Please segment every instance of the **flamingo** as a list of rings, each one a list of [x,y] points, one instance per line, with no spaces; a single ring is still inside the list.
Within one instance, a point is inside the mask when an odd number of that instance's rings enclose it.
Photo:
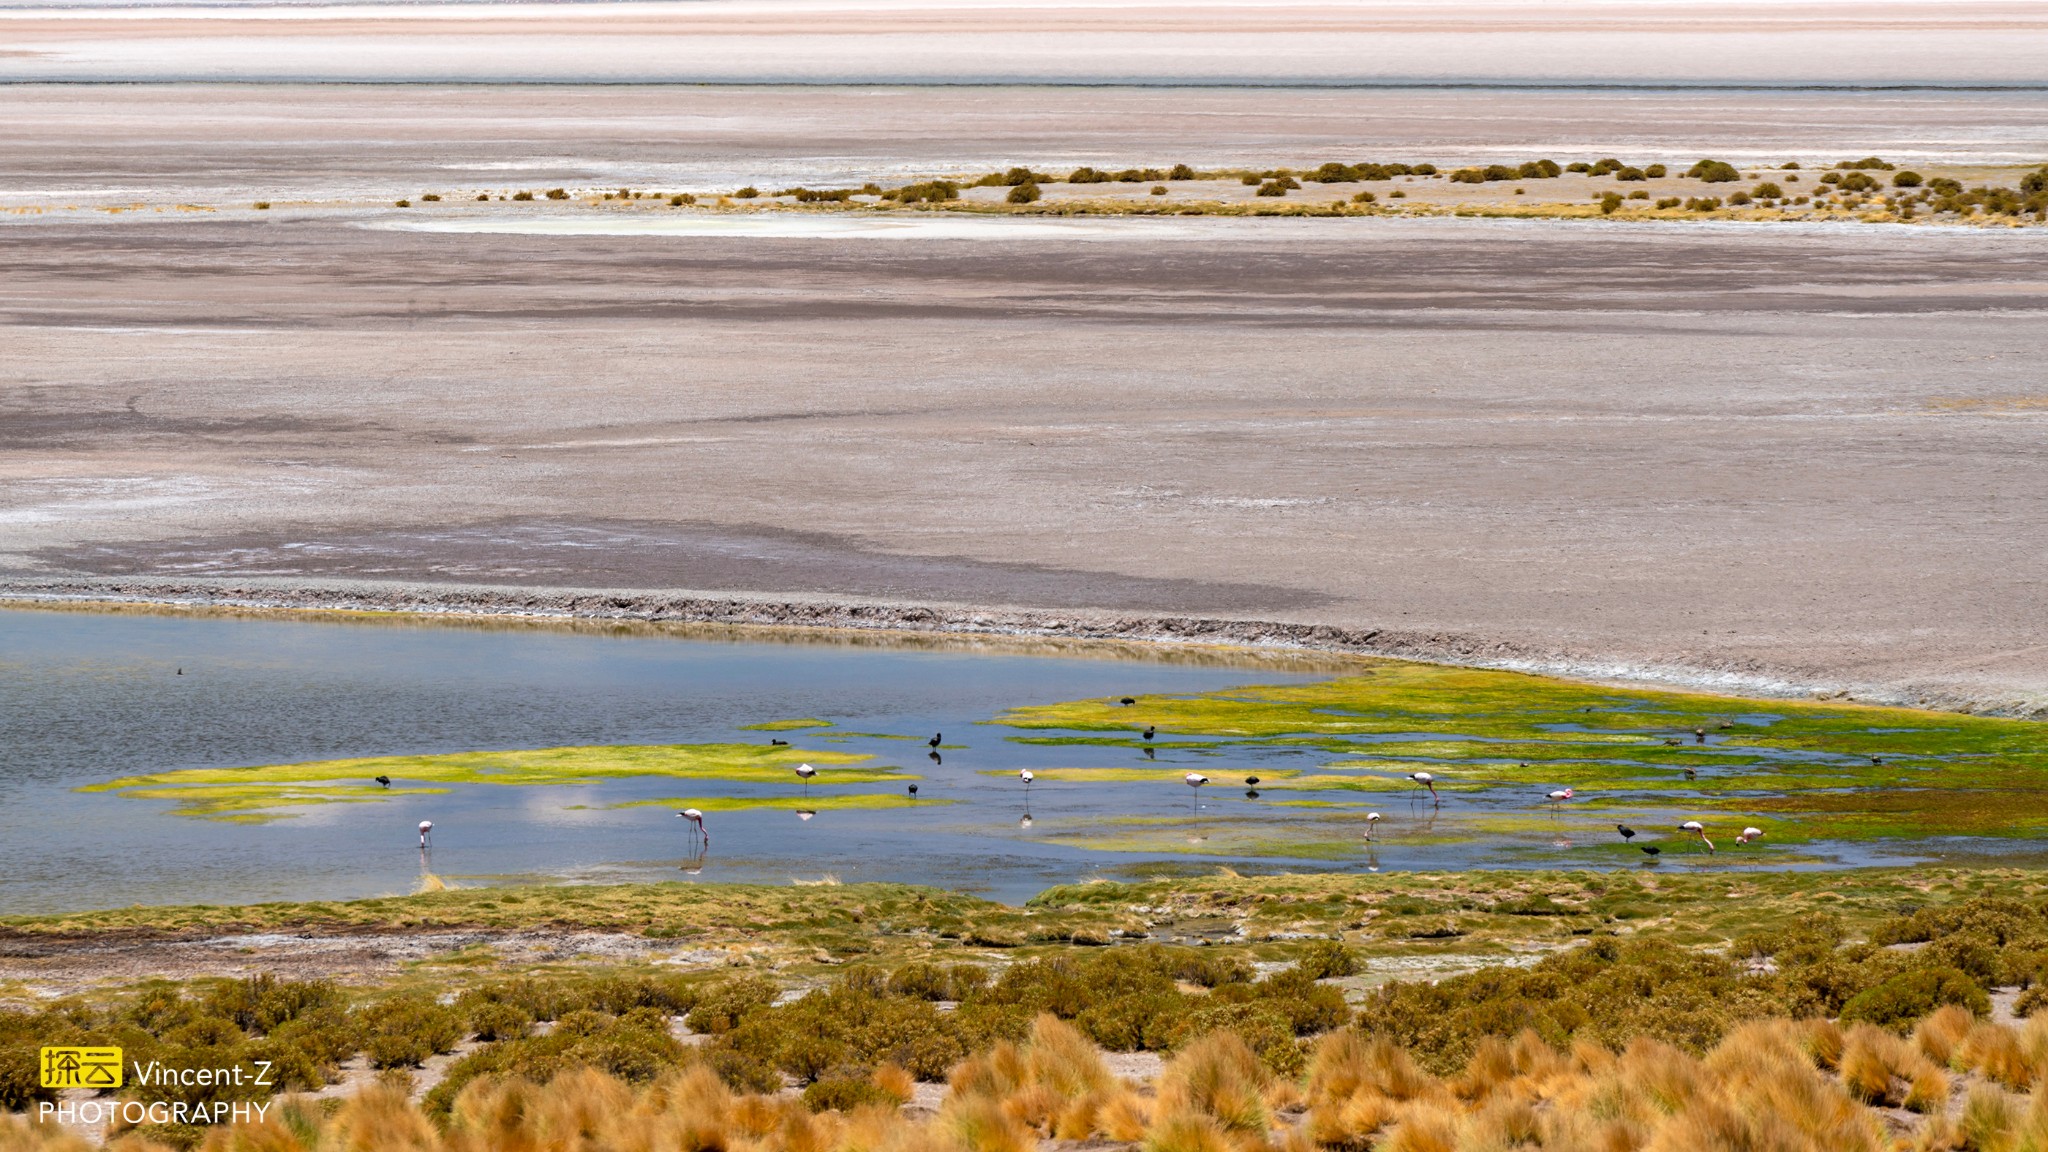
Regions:
[[[1209,782],[1207,777],[1199,773],[1189,772],[1184,777],[1184,781],[1191,789],[1195,790],[1195,809],[1199,811],[1198,789]]]
[[[1426,788],[1436,802],[1441,803],[1434,785],[1434,775],[1425,771],[1418,771],[1408,775],[1408,779]]]
[[[693,807],[676,812],[678,817],[690,821],[693,827],[693,842],[696,837],[702,837],[704,843],[708,848],[708,831],[705,827],[702,811]]]
[[[1018,776],[1025,788],[1027,810],[1029,805],[1030,788],[1035,778],[1034,774],[1029,768],[1019,770]]]
[[[1691,820],[1683,823],[1679,826],[1679,830],[1697,836],[1702,843],[1706,845],[1712,854],[1715,850],[1714,846],[1706,834],[1702,822]]]
[[[1738,843],[1747,844],[1761,838],[1764,834],[1763,830],[1753,827],[1745,827],[1736,839]]]
[[[807,762],[798,764],[793,770],[804,784],[804,796],[808,797],[808,783],[816,774],[817,770]]]
[[[1375,811],[1368,813],[1366,817],[1367,827],[1364,838],[1367,843],[1371,843],[1373,839],[1374,827],[1378,821],[1382,818],[1380,813]]]
[[[816,814],[815,810],[799,809],[796,814],[801,822],[808,822],[814,818]]]
[[[430,847],[431,834],[433,827],[432,822],[424,820],[418,823],[419,842],[422,849]]]
[[[1546,797],[1553,806],[1559,806],[1564,802],[1571,800],[1575,792],[1571,787],[1567,787],[1562,789],[1550,791]]]

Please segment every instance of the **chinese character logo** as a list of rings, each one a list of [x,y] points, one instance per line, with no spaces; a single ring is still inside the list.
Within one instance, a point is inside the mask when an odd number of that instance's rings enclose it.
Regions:
[[[120,1088],[123,1084],[122,1051],[119,1047],[43,1047],[41,1051],[41,1085],[45,1088],[58,1089],[73,1088],[96,1089]]]

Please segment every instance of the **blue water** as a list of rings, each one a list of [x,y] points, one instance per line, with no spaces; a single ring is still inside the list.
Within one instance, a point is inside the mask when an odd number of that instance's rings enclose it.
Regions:
[[[933,882],[1019,900],[1048,886],[1143,862],[1148,857],[1088,852],[1047,842],[1101,809],[1087,785],[1039,782],[1026,802],[1015,768],[1143,761],[1136,750],[1017,746],[1003,740],[1012,731],[979,724],[1011,706],[1096,696],[1183,692],[1314,678],[1312,673],[1141,660],[1020,655],[999,646],[890,646],[874,641],[794,643],[561,630],[0,610],[0,912],[166,903],[332,898],[411,891],[423,871],[413,826],[435,821],[432,873],[456,884],[532,879],[635,880],[679,877],[777,882],[820,878]],[[686,850],[684,829],[668,808],[604,809],[619,800],[684,795],[799,794],[799,789],[657,779],[562,787],[463,786],[448,794],[315,807],[264,825],[170,816],[168,803],[74,789],[133,773],[387,754],[620,743],[768,740],[744,724],[815,715],[846,729],[915,739],[838,738],[830,731],[777,733],[801,747],[866,752],[918,776],[925,799],[960,801],[904,811],[740,812],[712,816],[713,850],[699,862]],[[1210,758],[1168,751],[1154,761],[1166,786],[1118,788],[1120,812],[1190,815],[1175,763]],[[938,730],[952,746],[934,766],[922,741]]]

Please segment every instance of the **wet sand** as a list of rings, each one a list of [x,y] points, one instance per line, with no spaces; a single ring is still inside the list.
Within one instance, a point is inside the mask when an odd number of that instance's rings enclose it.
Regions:
[[[377,228],[395,213],[47,216],[5,226],[11,274],[0,298],[0,566],[19,576],[113,575],[683,590],[861,602],[1232,618],[1444,637],[1493,658],[1613,675],[1654,667],[1739,674],[1748,683],[2014,709],[2048,700],[2048,482],[2038,465],[2048,427],[2041,238],[2028,232],[1379,220],[1175,221],[1155,237],[899,241],[428,234]]]

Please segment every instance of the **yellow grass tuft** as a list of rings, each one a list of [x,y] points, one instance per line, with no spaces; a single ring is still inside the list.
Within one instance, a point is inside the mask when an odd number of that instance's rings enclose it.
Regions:
[[[1937,1010],[1920,1022],[1913,1032],[1914,1042],[1921,1052],[1937,1064],[1947,1066],[1951,1063],[1955,1051],[1976,1021],[1969,1010],[1959,1005],[1947,1005]]]
[[[1262,1095],[1269,1077],[1264,1065],[1239,1037],[1232,1033],[1218,1031],[1195,1040],[1167,1065],[1158,1088],[1160,1124],[1187,1115],[1210,1117],[1226,1132],[1266,1134],[1272,1122]]]

